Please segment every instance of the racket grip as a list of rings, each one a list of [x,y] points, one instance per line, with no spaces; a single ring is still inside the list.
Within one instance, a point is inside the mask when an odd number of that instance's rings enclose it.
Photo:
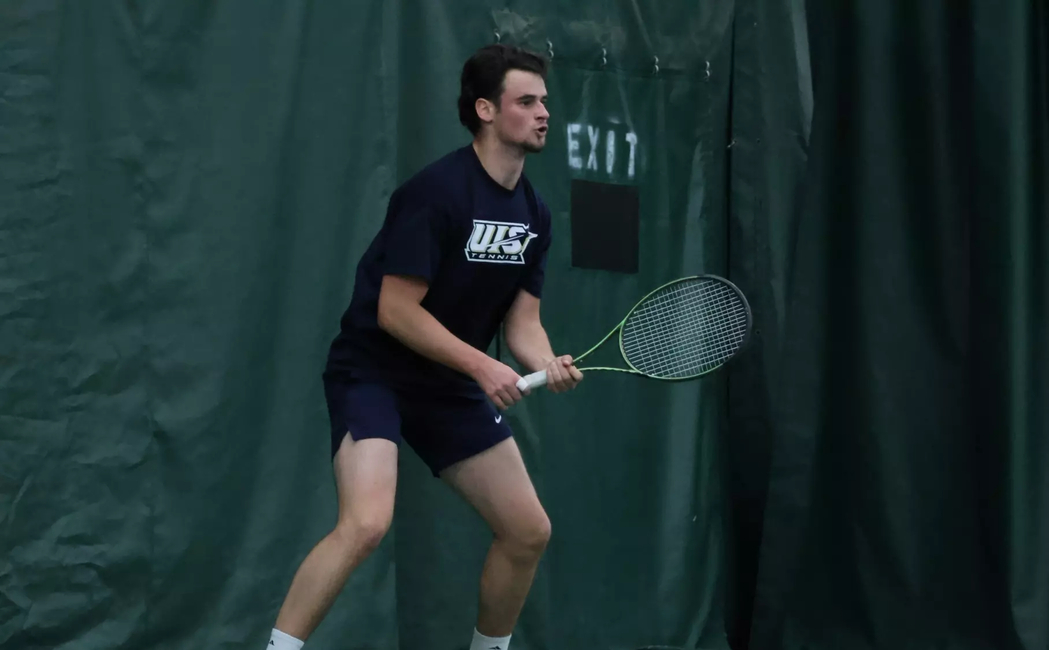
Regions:
[[[516,385],[519,390],[524,391],[547,384],[547,373],[544,369],[525,376],[518,380]]]

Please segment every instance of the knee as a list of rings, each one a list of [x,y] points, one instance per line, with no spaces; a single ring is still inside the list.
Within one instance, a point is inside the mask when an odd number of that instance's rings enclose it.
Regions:
[[[392,521],[392,513],[380,513],[382,512],[349,517],[339,523],[333,533],[340,545],[347,554],[369,554],[379,546],[389,529]]]
[[[541,513],[532,517],[516,526],[511,533],[503,536],[502,540],[506,547],[512,560],[527,563],[537,562],[547,548],[552,532],[550,520],[545,513]]]

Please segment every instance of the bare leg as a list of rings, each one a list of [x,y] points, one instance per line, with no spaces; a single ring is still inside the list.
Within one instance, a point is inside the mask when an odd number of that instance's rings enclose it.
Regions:
[[[388,530],[392,520],[397,478],[397,445],[385,439],[367,439],[355,442],[347,435],[336,455],[334,465],[339,501],[338,521],[333,531],[320,541],[300,565],[278,616],[275,628],[304,642],[325,616],[354,569],[378,546]]]
[[[474,507],[490,526],[494,536],[481,576],[477,630],[487,637],[503,637],[511,635],[532,585],[537,567],[551,534],[550,522],[539,501],[515,441],[511,438],[477,456],[457,464],[442,473],[442,477]]]

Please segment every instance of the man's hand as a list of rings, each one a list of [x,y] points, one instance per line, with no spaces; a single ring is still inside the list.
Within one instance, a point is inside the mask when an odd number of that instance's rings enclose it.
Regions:
[[[561,393],[572,389],[576,387],[583,377],[582,373],[573,365],[573,359],[569,354],[553,358],[545,368],[547,375],[547,388],[554,393]]]
[[[471,374],[475,380],[493,403],[501,410],[505,410],[522,399],[522,393],[516,386],[517,381],[521,378],[513,369],[497,360],[487,356],[487,360],[483,363]]]

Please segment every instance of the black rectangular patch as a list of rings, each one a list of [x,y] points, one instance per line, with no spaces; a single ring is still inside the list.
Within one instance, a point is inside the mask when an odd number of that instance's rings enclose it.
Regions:
[[[639,264],[639,196],[637,187],[573,179],[571,183],[571,200],[570,211],[572,267],[593,269],[624,273],[637,273]]]

